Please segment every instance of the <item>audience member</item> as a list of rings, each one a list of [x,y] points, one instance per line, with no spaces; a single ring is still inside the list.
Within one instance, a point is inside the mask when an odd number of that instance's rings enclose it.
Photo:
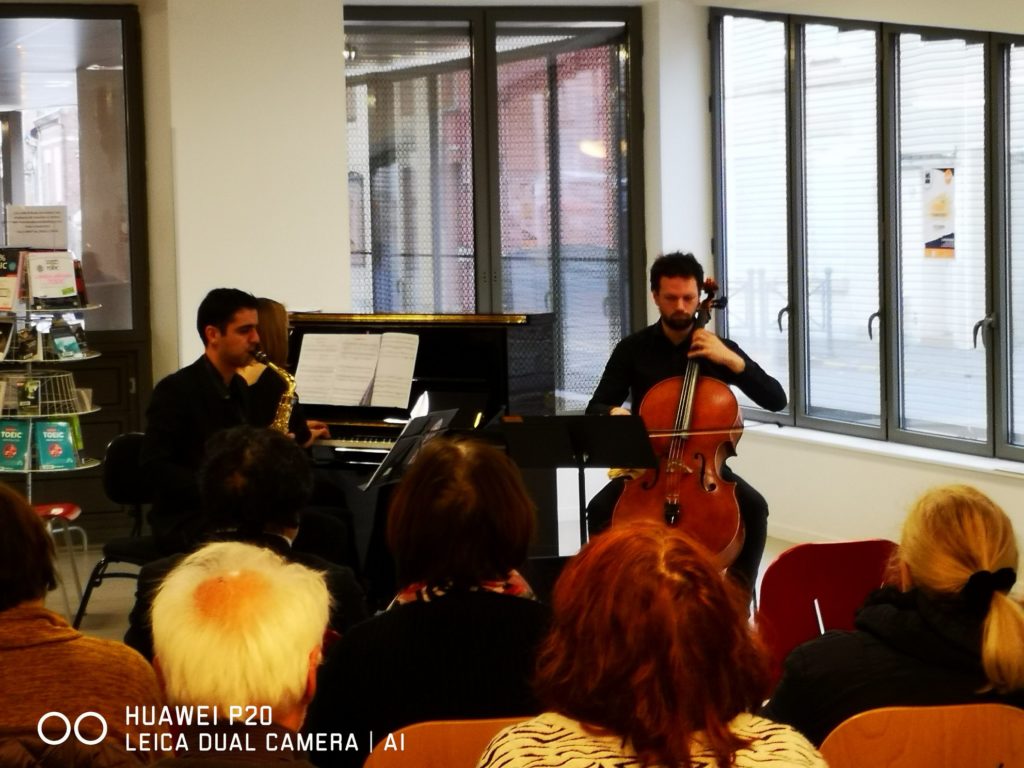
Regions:
[[[44,525],[25,499],[6,484],[0,484],[0,609],[0,765],[81,765],[128,766],[155,756],[152,752],[127,752],[140,749],[139,728],[126,722],[126,705],[153,707],[163,703],[153,670],[137,652],[113,641],[86,636],[71,628],[62,617],[44,608],[45,594],[57,584],[53,542]],[[62,740],[77,720],[85,740],[100,739],[106,722],[107,736],[94,746],[80,744],[73,734],[61,744],[46,745],[39,731],[52,741]]]
[[[767,684],[766,659],[745,618],[745,597],[739,587],[724,577],[701,546],[681,532],[658,523],[642,521],[615,526],[591,540],[566,566],[555,587],[552,627],[539,652],[535,686],[546,713],[506,729],[493,739],[480,760],[479,766],[587,768],[630,766],[735,766],[765,768],[773,766],[825,766],[824,761],[809,742],[795,730],[751,714],[761,703]]]
[[[177,723],[176,757],[163,759],[158,765],[221,766],[226,764],[275,765],[286,759],[293,765],[310,765],[302,757],[297,733],[313,696],[323,637],[328,622],[330,598],[322,575],[297,563],[290,563],[268,549],[236,542],[214,542],[187,556],[164,580],[152,604],[155,663],[169,706],[194,713],[204,706],[217,713],[217,723]]]
[[[900,586],[884,587],[869,598],[857,616],[854,631],[832,631],[798,647],[787,657],[782,678],[763,714],[795,726],[817,744],[837,725],[854,714],[883,706],[956,704],[980,701],[999,701],[1024,707],[1024,609],[1007,594],[1017,578],[1018,548],[1009,518],[995,503],[973,487],[952,485],[931,489],[915,503],[904,523],[900,546],[895,555],[892,581]]]
[[[276,431],[241,425],[215,434],[207,444],[207,456],[200,472],[200,487],[203,511],[218,539],[243,541],[267,548],[289,560],[323,572],[333,600],[331,627],[341,633],[368,616],[363,592],[352,569],[292,548],[300,529],[300,512],[305,506],[313,486],[312,471],[304,453],[292,439]],[[141,569],[134,607],[130,615],[125,642],[150,659],[153,653],[149,611],[153,596],[165,575],[183,559],[184,555],[174,555],[146,565]]]
[[[327,655],[307,725],[308,732],[350,731],[361,734],[374,733],[376,740],[409,723],[437,719],[526,715],[539,710],[528,684],[536,646],[547,625],[549,610],[537,601],[516,569],[525,561],[534,525],[534,508],[515,465],[502,451],[480,442],[436,437],[423,447],[397,488],[390,507],[387,537],[397,565],[400,590],[385,612],[351,629]],[[317,765],[360,765],[370,744],[361,744],[361,752],[311,754]]]

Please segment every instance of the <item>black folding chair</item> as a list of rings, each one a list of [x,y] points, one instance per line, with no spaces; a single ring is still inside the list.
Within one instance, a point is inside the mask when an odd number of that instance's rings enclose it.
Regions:
[[[133,520],[132,532],[129,537],[112,539],[103,546],[103,555],[91,572],[72,625],[78,629],[85,614],[93,589],[109,578],[138,578],[138,571],[108,571],[109,567],[116,563],[123,563],[140,567],[163,556],[155,544],[154,537],[141,535],[144,505],[152,499],[149,488],[144,481],[138,465],[143,437],[142,432],[129,432],[117,436],[106,447],[102,472],[103,487],[108,498],[115,503],[125,506]]]

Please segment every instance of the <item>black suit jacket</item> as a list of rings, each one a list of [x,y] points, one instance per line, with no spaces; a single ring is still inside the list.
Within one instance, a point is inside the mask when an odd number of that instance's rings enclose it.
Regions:
[[[229,385],[225,386],[219,374],[204,355],[195,362],[164,378],[155,386],[146,414],[146,427],[141,456],[141,470],[154,493],[150,522],[159,544],[168,552],[182,551],[196,542],[201,528],[198,471],[204,457],[206,440],[217,431],[250,422],[249,397],[244,379],[236,375]]]

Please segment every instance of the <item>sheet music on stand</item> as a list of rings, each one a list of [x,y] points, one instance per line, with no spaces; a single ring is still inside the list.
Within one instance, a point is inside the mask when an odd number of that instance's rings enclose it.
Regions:
[[[390,483],[398,482],[417,455],[420,447],[434,437],[443,433],[457,414],[457,409],[433,412],[413,418],[406,424],[391,450],[366,483],[358,486],[360,490],[365,491]]]
[[[389,332],[381,334],[308,334],[304,336],[295,374],[297,386],[305,403],[339,406],[408,407],[419,340],[416,334]]]

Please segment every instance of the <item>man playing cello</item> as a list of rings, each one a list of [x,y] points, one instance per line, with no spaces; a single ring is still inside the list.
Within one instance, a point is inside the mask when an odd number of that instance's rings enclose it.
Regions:
[[[650,270],[652,298],[661,316],[656,323],[621,340],[612,352],[597,388],[586,409],[589,414],[629,414],[622,405],[628,397],[633,408],[638,408],[648,390],[662,380],[684,375],[688,359],[699,359],[701,374],[738,387],[759,406],[772,412],[786,407],[787,399],[782,386],[744,353],[735,342],[721,338],[704,328],[695,328],[695,317],[704,280],[703,269],[692,254],[677,252],[657,257]],[[766,539],[768,507],[764,498],[751,486],[723,465],[722,479],[734,483],[740,516],[745,529],[744,545],[727,572],[748,591],[752,592]],[[588,530],[592,536],[609,525],[615,504],[622,492],[625,480],[618,477],[596,495],[587,508]]]

